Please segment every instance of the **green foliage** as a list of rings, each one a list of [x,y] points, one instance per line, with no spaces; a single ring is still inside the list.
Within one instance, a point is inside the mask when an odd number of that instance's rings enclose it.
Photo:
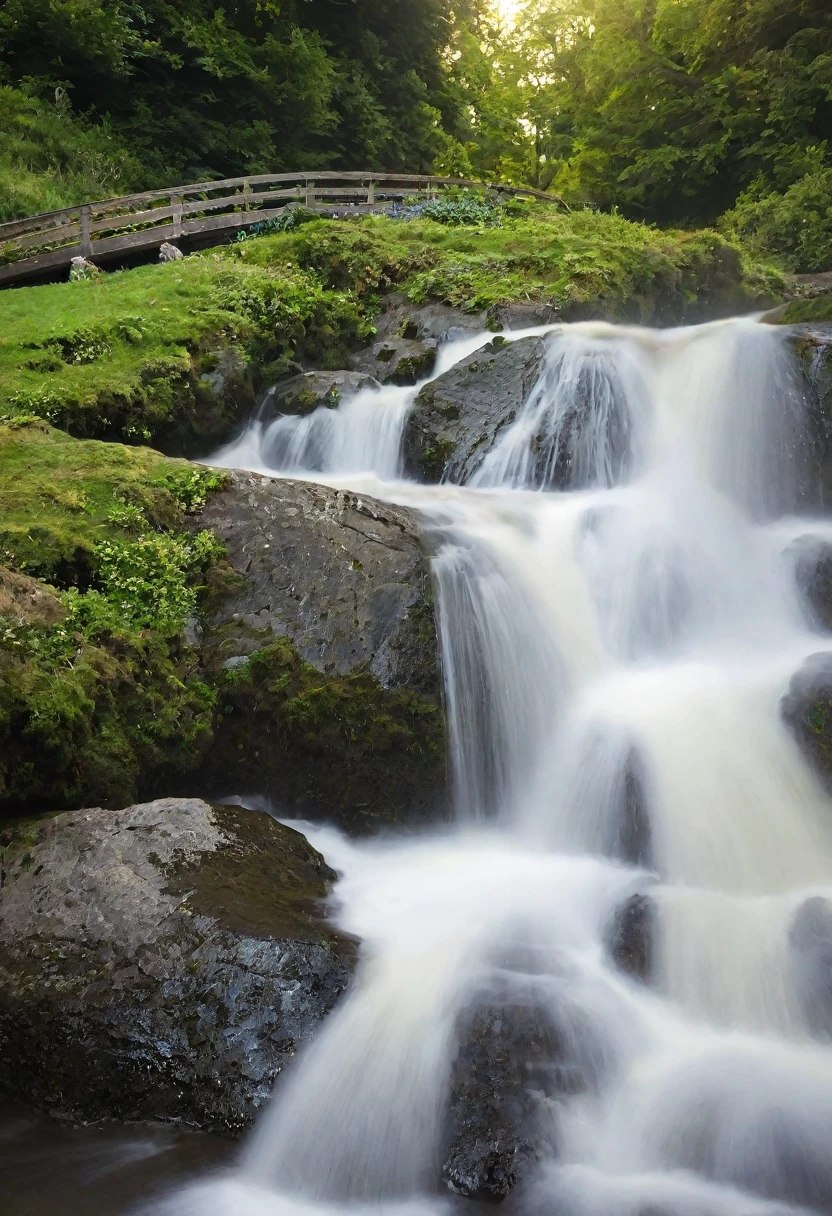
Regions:
[[[57,87],[66,114],[69,102],[86,123],[78,132],[101,132],[98,144],[89,136],[90,151],[106,150],[119,167],[118,150],[127,146],[141,165],[145,185],[217,178],[287,169],[389,167],[421,172],[429,169],[461,104],[448,87],[448,47],[453,21],[447,0],[366,0],[345,5],[325,0],[293,0],[221,5],[212,0],[141,0],[6,0],[0,8],[0,75],[11,83],[24,82],[49,109]],[[131,177],[132,163],[110,177],[113,185]]]
[[[783,192],[806,175],[830,166],[832,117],[832,10],[824,0],[551,0],[525,0],[516,25],[508,30],[495,21],[457,26],[451,72],[454,86],[472,122],[457,124],[452,133],[465,150],[475,173],[557,189],[572,203],[623,209],[627,214],[660,222],[711,222],[762,174],[769,191]]]
[[[473,311],[529,301],[553,304],[569,315],[672,319],[718,307],[750,307],[753,303],[770,301],[783,287],[782,277],[769,269],[748,265],[737,248],[715,232],[669,233],[613,215],[581,210],[569,214],[550,206],[538,205],[521,212],[520,218],[505,217],[501,227],[485,229],[453,228],[420,218],[405,224],[373,216],[343,224],[320,220],[293,232],[249,243],[237,252],[247,263],[268,267],[288,263],[314,274],[326,287],[351,292],[368,301],[395,287],[418,303],[432,298]]]
[[[484,196],[466,190],[458,192],[457,196],[444,197],[428,203],[421,207],[421,215],[426,219],[453,227],[466,226],[482,228],[500,227],[502,223],[502,212],[500,207]]]
[[[19,89],[0,85],[0,222],[121,193],[146,179],[141,166],[116,136],[106,121],[96,125],[73,116],[64,91],[53,92],[45,101],[34,94],[31,84]]]
[[[247,262],[232,256],[189,257],[178,262],[105,275],[93,281],[57,284],[0,293],[0,413],[35,414],[77,436],[155,442],[178,451],[206,451],[221,441],[235,422],[235,410],[252,408],[259,367],[278,368],[299,355],[338,367],[365,338],[368,326],[356,301],[322,286],[317,277],[287,266],[265,267]],[[236,350],[234,391],[221,397],[204,377],[222,352]]]
[[[224,483],[222,474],[169,460],[149,450],[73,440],[38,421],[0,426],[0,562],[47,579],[59,588],[57,621],[0,619],[0,805],[95,803],[125,804],[155,780],[166,781],[196,762],[211,738],[215,693],[196,671],[181,632],[197,609],[201,582],[223,557],[214,535],[181,531],[183,515]]]
[[[760,256],[774,259],[788,270],[810,273],[832,270],[832,166],[800,178],[783,193],[766,191],[763,181],[745,192],[734,207],[721,218],[720,227],[726,234],[740,241]]]

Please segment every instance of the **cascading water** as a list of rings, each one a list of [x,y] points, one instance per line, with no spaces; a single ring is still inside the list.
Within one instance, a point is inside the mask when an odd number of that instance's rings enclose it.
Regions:
[[[789,544],[824,525],[794,518],[801,497],[802,403],[782,334],[752,321],[740,320],[662,333],[598,325],[554,326],[539,382],[467,487],[392,482],[413,389],[364,394],[319,419],[272,423],[272,440],[255,427],[218,460],[297,475],[367,474],[355,483],[420,510],[432,539],[457,817],[454,831],[420,841],[340,846],[339,920],[362,941],[362,962],[352,992],[296,1066],[248,1147],[239,1175],[178,1197],[177,1211],[249,1216],[287,1210],[434,1211],[455,1201],[435,1194],[445,1105],[459,1016],[473,1003],[498,993],[542,1011],[556,1031],[558,1066],[574,1079],[538,1103],[540,1160],[518,1196],[524,1212],[634,1216],[647,1212],[751,1216],[832,1207],[832,1050],[818,1035],[789,933],[815,897],[832,897],[832,808],[779,719],[778,699],[805,658],[832,645],[810,627],[798,594]],[[637,892],[648,896],[655,928],[653,986],[642,986],[618,970],[609,956],[610,925]],[[444,351],[441,367],[477,346]],[[365,440],[383,414],[377,443]]]

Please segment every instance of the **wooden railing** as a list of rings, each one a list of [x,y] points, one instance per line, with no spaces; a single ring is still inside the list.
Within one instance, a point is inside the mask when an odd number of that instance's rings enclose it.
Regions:
[[[451,187],[484,188],[498,195],[536,198],[566,206],[557,196],[533,190],[445,177],[363,172],[319,172],[256,175],[145,192],[77,206],[0,224],[0,285],[49,276],[69,266],[73,257],[82,256],[97,262],[107,262],[146,252],[166,241],[203,245],[222,242],[232,233],[283,214],[287,206],[297,203],[322,214],[343,211],[354,213],[383,211],[404,200],[425,196],[432,197]]]

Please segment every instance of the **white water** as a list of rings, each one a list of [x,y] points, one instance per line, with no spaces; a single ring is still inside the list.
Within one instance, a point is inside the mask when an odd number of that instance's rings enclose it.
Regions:
[[[447,698],[456,816],[453,831],[416,841],[356,846],[321,837],[321,847],[344,875],[337,889],[339,922],[362,940],[362,964],[351,993],[302,1057],[248,1146],[239,1174],[178,1197],[176,1211],[233,1216],[351,1212],[421,1216],[460,1201],[437,1193],[442,1121],[461,1010],[489,998],[542,1011],[557,1031],[560,1065],[579,1083],[544,1094],[538,1108],[542,1156],[516,1203],[532,1215],[639,1216],[647,1212],[747,1216],[832,1207],[832,1048],[813,1037],[788,933],[797,910],[811,895],[832,896],[832,808],[779,719],[778,701],[804,658],[832,644],[812,630],[797,591],[789,547],[799,535],[829,535],[829,525],[795,517],[803,405],[780,332],[741,320],[661,333],[592,324],[554,328],[540,382],[467,487],[428,487],[394,479],[413,389],[363,393],[337,411],[251,429],[217,463],[299,474],[345,483],[420,510],[435,546],[434,571]],[[648,891],[658,911],[657,974],[652,990],[618,972],[605,948],[617,911],[638,891]],[[443,353],[441,369],[476,346],[473,340]],[[268,465],[278,431],[284,464]],[[572,492],[537,492],[566,481]]]

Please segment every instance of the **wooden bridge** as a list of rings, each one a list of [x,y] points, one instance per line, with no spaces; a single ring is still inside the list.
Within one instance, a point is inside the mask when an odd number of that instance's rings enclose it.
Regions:
[[[83,256],[97,263],[123,262],[157,249],[165,241],[193,249],[228,241],[239,231],[282,215],[288,206],[298,203],[319,214],[383,213],[399,203],[419,197],[434,197],[453,186],[488,190],[494,197],[529,196],[566,206],[557,196],[533,190],[446,177],[360,172],[318,172],[257,175],[145,192],[64,209],[0,224],[0,286],[53,277],[69,267],[73,257]]]

